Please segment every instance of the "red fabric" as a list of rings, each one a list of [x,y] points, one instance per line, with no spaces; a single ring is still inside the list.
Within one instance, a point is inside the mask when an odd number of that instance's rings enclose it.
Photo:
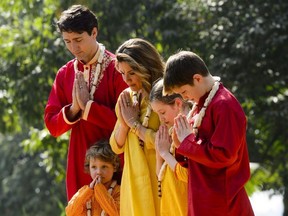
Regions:
[[[83,186],[89,184],[91,181],[91,177],[87,174],[84,173],[84,158],[87,149],[98,140],[105,138],[109,139],[112,131],[116,122],[116,116],[114,108],[116,104],[119,95],[127,86],[123,80],[121,75],[115,68],[115,62],[111,61],[104,72],[104,75],[97,89],[94,94],[94,99],[89,111],[89,113],[86,121],[82,119],[72,123],[65,121],[64,115],[72,102],[72,88],[75,77],[75,73],[73,64],[74,60],[71,60],[59,70],[54,81],[45,110],[45,123],[48,129],[53,136],[57,137],[71,129],[70,139],[67,160],[66,187],[68,200]],[[83,64],[79,62],[78,66],[79,70],[83,71]],[[113,59],[114,55],[106,50],[105,53]],[[123,164],[123,158],[121,155],[122,162]]]
[[[192,134],[185,138],[178,149],[178,153],[180,153],[188,158],[189,177],[188,180],[188,216],[205,216],[209,215],[216,216],[250,216],[254,215],[249,199],[244,188],[245,183],[249,180],[250,176],[249,160],[246,139],[246,117],[237,99],[221,84],[218,91],[207,108],[197,138]],[[200,100],[198,111],[201,109],[208,94]]]

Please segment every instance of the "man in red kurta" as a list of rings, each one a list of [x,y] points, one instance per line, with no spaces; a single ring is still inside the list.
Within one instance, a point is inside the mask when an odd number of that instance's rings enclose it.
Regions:
[[[202,59],[193,52],[182,51],[170,57],[167,62],[164,77],[164,81],[165,91],[177,93],[181,94],[184,99],[192,100],[195,103],[187,120],[187,116],[179,115],[175,120],[174,129],[180,142],[181,142],[177,149],[179,153],[187,157],[189,174],[188,183],[188,215],[193,216],[254,216],[251,204],[244,187],[250,176],[249,160],[246,139],[246,118],[244,112],[236,98],[216,79],[211,75]]]
[[[68,201],[82,186],[91,183],[91,177],[84,173],[83,165],[86,150],[97,141],[101,139],[109,139],[111,133],[116,122],[116,117],[114,109],[118,96],[127,86],[123,80],[120,73],[114,68],[114,55],[105,49],[103,45],[98,43],[96,39],[98,32],[98,24],[96,16],[86,7],[79,5],[74,5],[62,13],[57,25],[61,33],[67,49],[76,57],[58,70],[51,90],[45,110],[45,124],[52,135],[56,137],[61,135],[71,129],[67,162],[66,185]]]

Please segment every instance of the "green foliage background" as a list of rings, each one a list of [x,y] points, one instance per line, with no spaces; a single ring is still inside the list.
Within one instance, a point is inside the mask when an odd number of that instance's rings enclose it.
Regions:
[[[259,166],[252,172],[251,180],[246,187],[250,194],[256,190],[266,190],[273,189],[284,196],[284,215],[288,215],[288,163],[285,159],[288,155],[288,123],[287,81],[288,43],[288,1],[268,0],[264,2],[259,0],[247,1],[223,0],[219,1],[209,0],[119,0],[95,1],[17,0],[12,1],[2,0],[0,4],[0,142],[0,212],[4,215],[63,215],[66,203],[65,186],[65,175],[66,157],[69,133],[55,139],[50,136],[44,125],[43,118],[44,109],[54,77],[59,67],[72,58],[66,49],[60,35],[56,32],[55,23],[62,10],[76,3],[85,4],[95,12],[99,19],[100,29],[98,41],[104,44],[113,53],[121,43],[130,38],[137,37],[145,38],[153,43],[165,59],[180,49],[191,50],[199,54],[206,62],[212,74],[221,76],[223,82],[238,98],[245,110],[249,122],[247,138],[251,161],[257,162]]]

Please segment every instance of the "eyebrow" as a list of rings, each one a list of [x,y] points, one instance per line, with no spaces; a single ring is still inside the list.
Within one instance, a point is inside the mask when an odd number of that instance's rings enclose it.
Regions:
[[[63,38],[64,41],[70,41],[82,39],[82,36],[81,36],[74,38],[70,40],[71,39]]]
[[[132,68],[131,70],[127,71],[127,74],[134,71]],[[125,74],[125,72],[121,71],[120,72]]]

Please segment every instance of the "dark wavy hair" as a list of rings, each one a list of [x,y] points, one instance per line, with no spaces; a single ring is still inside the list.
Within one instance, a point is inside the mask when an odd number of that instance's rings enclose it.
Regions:
[[[85,6],[81,5],[74,5],[62,12],[60,17],[58,21],[57,22],[58,31],[62,33],[63,32],[76,32],[80,34],[84,32],[86,32],[90,35],[91,35],[93,28],[96,27],[98,31],[98,21],[96,15]]]

